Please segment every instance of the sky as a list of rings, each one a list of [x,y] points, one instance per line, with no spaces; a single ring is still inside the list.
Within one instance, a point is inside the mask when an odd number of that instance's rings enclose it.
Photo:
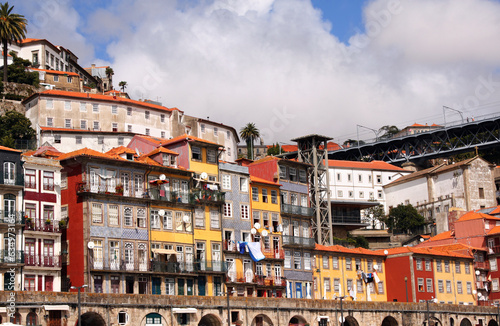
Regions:
[[[255,123],[266,144],[278,142],[291,143],[290,139],[310,134],[326,135],[341,143],[347,139],[373,139],[381,126],[394,125],[400,128],[416,123],[442,124],[500,112],[500,0],[173,0],[54,0],[36,1],[16,0],[9,2],[17,13],[22,14],[28,19],[28,37],[43,38],[69,49],[78,56],[80,65],[110,65],[114,71],[113,81],[116,89],[120,81],[127,81],[130,98],[155,100],[168,107],[176,107],[189,115],[205,118],[231,126],[238,131],[249,122]]]

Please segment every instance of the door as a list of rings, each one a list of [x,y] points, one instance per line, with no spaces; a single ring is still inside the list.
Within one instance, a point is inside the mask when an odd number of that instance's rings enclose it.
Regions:
[[[253,272],[251,260],[249,260],[245,259],[244,261],[243,259],[243,266],[245,281],[247,283],[252,283],[253,281]]]
[[[221,258],[221,245],[216,243],[217,244],[212,244],[212,259],[213,271],[220,271],[222,270]]]
[[[160,295],[161,293],[161,278],[155,277],[153,277],[152,280],[152,294],[156,295]]]
[[[61,326],[61,311],[57,311],[53,310],[55,311],[49,311],[49,317],[48,326]]]
[[[182,182],[181,180],[181,192],[182,202],[184,203],[188,203],[189,196],[188,195],[189,191],[188,190],[188,182],[183,180]]]
[[[135,197],[140,198],[141,198],[144,192],[143,189],[143,176],[139,174],[134,174],[134,189]]]
[[[296,282],[296,298],[302,298],[302,283],[300,282]]]
[[[110,266],[111,270],[118,270],[119,268],[120,253],[119,244],[117,241],[110,241]]]
[[[275,265],[274,268],[274,275],[275,273],[274,284],[277,285],[281,285],[282,280],[281,277],[281,266],[279,265]]]
[[[283,258],[281,257],[280,256],[280,246],[279,237],[273,237],[273,245],[275,256],[275,258]]]
[[[53,290],[53,276],[45,276],[45,291],[49,291],[52,292]]]
[[[198,279],[198,295],[201,296],[205,296],[206,294],[206,280],[205,276],[199,276]]]
[[[96,269],[103,269],[103,255],[102,240],[94,240],[94,246],[95,244],[93,251],[93,268]]]
[[[139,264],[139,271],[147,271],[147,256],[146,245],[144,244],[139,244],[138,256]]]
[[[194,281],[191,279],[187,279],[186,282],[187,291],[187,295],[190,296],[194,295],[194,286],[193,288]]]
[[[185,255],[186,269],[187,271],[191,272],[194,270],[193,263],[193,248],[191,247],[187,247],[186,246],[185,251],[186,257]]]
[[[99,185],[100,179],[99,175],[99,171],[100,170],[91,168],[90,171],[90,191],[94,193],[97,193],[99,190]]]
[[[26,266],[36,266],[37,262],[35,252],[35,239],[26,239],[25,242],[25,262]]]
[[[44,240],[43,247],[43,266],[48,267],[54,267],[54,240]]]
[[[8,223],[14,224],[15,218],[16,220],[16,203],[15,196],[11,194],[6,194],[4,197],[4,218],[5,222],[10,222]]]
[[[199,243],[196,243],[196,260],[198,263],[200,271],[201,270],[206,270],[205,247],[205,243],[201,242],[197,242]]]
[[[125,243],[125,248],[124,252],[125,260],[125,269],[129,271],[135,270],[134,269],[134,251],[133,244],[131,243]]]
[[[121,182],[123,186],[123,196],[130,196],[130,175],[127,173],[122,173],[121,176]]]
[[[226,258],[226,263],[228,267],[228,273],[227,271],[228,278],[230,282],[236,282],[236,265],[233,258]]]

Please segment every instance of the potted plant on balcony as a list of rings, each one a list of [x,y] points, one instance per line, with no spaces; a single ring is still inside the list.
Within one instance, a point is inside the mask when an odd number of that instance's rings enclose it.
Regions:
[[[52,221],[50,219],[46,219],[45,224],[47,225],[51,225]]]
[[[66,226],[66,220],[60,220],[58,224],[59,224],[59,228],[65,228]]]
[[[122,184],[120,182],[118,185],[117,183],[115,190],[116,190],[116,194],[122,196],[124,191],[124,188]]]
[[[25,216],[26,224],[29,228],[30,226],[31,228],[32,224],[33,221],[31,217],[28,217],[28,215]]]

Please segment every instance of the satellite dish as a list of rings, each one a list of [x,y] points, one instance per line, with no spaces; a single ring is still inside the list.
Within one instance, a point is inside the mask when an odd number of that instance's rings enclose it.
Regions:
[[[159,179],[163,181],[164,180],[166,179],[166,175],[165,174],[161,174],[159,177]]]
[[[263,230],[261,233],[263,237],[264,236],[265,237],[269,235],[267,234],[269,234],[267,230]]]
[[[207,180],[208,178],[208,174],[206,172],[202,172],[200,176],[201,179],[203,180]]]
[[[88,247],[88,249],[92,249],[96,246],[95,245],[93,241],[89,241],[87,245]]]
[[[387,255],[389,253],[388,250],[384,250],[384,254]]]
[[[254,235],[257,233],[257,230],[254,228],[251,229],[251,234]]]
[[[373,265],[373,270],[376,270],[374,271],[378,270],[378,265],[374,264],[376,265]]]
[[[158,215],[163,217],[165,215],[165,211],[163,209],[158,211]]]
[[[190,217],[188,215],[184,215],[183,218],[183,222],[185,223],[189,223],[190,221]]]
[[[256,222],[254,225],[255,230],[256,229],[260,229],[261,226],[260,223]]]

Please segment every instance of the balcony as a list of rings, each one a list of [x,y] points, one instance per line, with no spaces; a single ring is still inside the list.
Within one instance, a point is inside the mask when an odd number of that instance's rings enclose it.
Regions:
[[[223,261],[201,260],[203,261],[196,261],[195,266],[196,270],[200,273],[207,272],[214,272],[218,273],[227,271],[227,263]]]
[[[313,238],[300,237],[285,235],[283,235],[283,246],[294,246],[309,247],[314,248],[315,244],[315,239]]]
[[[336,224],[362,224],[361,221],[361,217],[358,215],[334,215],[336,216],[332,216],[333,223]]]
[[[310,207],[306,207],[282,203],[281,206],[281,212],[284,214],[300,215],[305,216],[309,216],[307,217],[313,216],[314,210]]]
[[[255,277],[253,273],[254,272],[250,270],[244,273],[230,272],[226,273],[228,274],[226,278],[226,283],[255,283]]]
[[[266,258],[267,259],[284,259],[284,250],[280,249],[262,249],[262,252]]]
[[[489,249],[493,250],[493,253],[497,254],[500,253],[500,246],[494,246],[494,247]]]
[[[475,270],[479,269],[484,270],[489,270],[490,268],[489,261],[480,262],[476,261],[474,263],[474,268]]]
[[[20,250],[12,250],[4,249],[0,251],[0,264],[23,264],[24,262],[24,251]]]
[[[143,272],[150,271],[149,265],[147,261],[136,261],[128,262],[124,260],[116,259],[108,259],[100,258],[94,259],[90,258],[90,262],[91,268],[96,270],[117,271],[136,271]]]
[[[60,255],[54,255],[50,256],[42,255],[25,255],[24,260],[25,266],[46,267],[53,267],[51,268],[57,267],[57,268],[61,267],[61,262]]]
[[[489,281],[477,281],[476,283],[477,289],[490,291],[491,289],[491,282]]]
[[[58,221],[52,221],[48,225],[45,221],[35,220],[29,218],[27,219],[26,220],[25,231],[47,232],[50,233],[61,233],[62,231]]]
[[[225,200],[225,192],[221,192],[216,190],[204,189],[196,189],[198,190],[193,190],[190,195],[190,202],[193,204],[208,204],[212,203],[217,204],[223,204]]]
[[[174,192],[162,190],[156,187],[151,187],[149,188],[148,189],[148,193],[147,193],[150,199],[164,201],[174,203],[181,203],[188,204],[189,202],[189,194],[184,192],[185,193],[179,192]]]
[[[260,275],[256,275],[255,278],[257,285],[261,286],[280,287],[284,287],[286,284],[286,279],[282,277],[267,277]]]
[[[25,221],[24,212],[20,211],[16,211],[0,210],[0,223],[11,224],[20,225],[24,225]]]
[[[122,187],[113,186],[105,185],[100,184],[96,185],[84,182],[82,182],[77,184],[76,189],[77,194],[90,193],[111,195],[120,196],[132,197],[139,198],[145,198],[149,199],[149,193],[142,188],[137,191],[131,188],[125,189]]]
[[[9,186],[19,186],[23,187],[24,185],[24,177],[23,173],[17,173],[16,175],[12,174],[6,176],[2,173],[0,177],[0,184],[6,185]]]
[[[237,243],[233,240],[224,240],[223,245],[223,249],[224,251],[235,252],[239,252],[239,249]]]

